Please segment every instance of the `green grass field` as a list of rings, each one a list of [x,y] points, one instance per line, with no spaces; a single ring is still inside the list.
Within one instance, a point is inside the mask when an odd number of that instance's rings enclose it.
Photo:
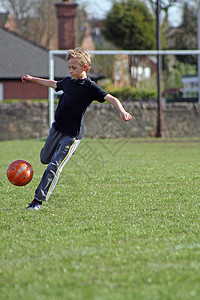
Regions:
[[[80,145],[76,153],[65,167],[57,185],[48,202],[43,205],[41,211],[25,211],[26,206],[33,198],[35,189],[45,168],[39,163],[39,153],[44,141],[40,140],[14,141],[0,142],[0,187],[1,191],[0,204],[1,210],[0,277],[0,299],[5,300],[31,299],[46,300],[68,299],[79,300],[131,300],[200,299],[200,150],[199,140],[182,141],[154,140],[92,140],[84,139]],[[24,187],[16,187],[7,182],[6,169],[10,162],[19,158],[28,160],[33,165],[34,177],[30,184]]]

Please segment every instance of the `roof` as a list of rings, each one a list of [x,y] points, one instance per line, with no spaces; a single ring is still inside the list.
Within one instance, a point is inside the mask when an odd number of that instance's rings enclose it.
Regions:
[[[48,51],[43,48],[36,45],[24,39],[20,36],[13,32],[9,31],[4,28],[0,27],[0,41],[1,39],[0,48],[0,80],[5,79],[12,79],[19,78],[23,75],[27,73],[38,77],[49,78],[49,58]],[[65,60],[59,57],[55,57],[55,78],[59,79],[69,75],[67,64]]]
[[[194,78],[198,77],[198,74],[186,74],[188,75],[183,75],[182,78]]]
[[[0,80],[10,79],[18,79],[25,74],[29,74],[38,77],[49,78],[49,54],[47,50],[31,42],[26,40],[22,37],[17,34],[6,29],[0,26],[0,54]],[[55,79],[59,80],[69,75],[69,73],[66,60],[60,57],[56,56],[54,62],[55,68]],[[91,79],[95,81],[104,78],[105,76],[101,74],[96,74],[89,72],[88,74]]]

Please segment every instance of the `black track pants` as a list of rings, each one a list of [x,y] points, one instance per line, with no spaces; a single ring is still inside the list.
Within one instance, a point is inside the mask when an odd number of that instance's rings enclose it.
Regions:
[[[40,156],[41,163],[48,165],[37,188],[35,192],[35,199],[42,201],[48,200],[55,187],[64,166],[72,155],[73,155],[81,140],[77,140],[77,139],[63,134],[57,131],[52,127],[50,130],[49,135],[45,143],[44,147],[41,151]]]

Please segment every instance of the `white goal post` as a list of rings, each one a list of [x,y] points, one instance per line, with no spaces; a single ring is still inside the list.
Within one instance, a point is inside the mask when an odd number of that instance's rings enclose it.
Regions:
[[[95,50],[93,51],[87,51],[91,54],[98,55],[142,55],[148,56],[169,55],[198,55],[198,75],[199,97],[199,103],[200,101],[200,50]],[[55,76],[54,61],[54,55],[66,55],[68,50],[50,50],[49,53],[49,78],[50,80],[54,80]],[[50,124],[50,127],[54,120],[54,90],[51,88],[49,88],[49,126]]]

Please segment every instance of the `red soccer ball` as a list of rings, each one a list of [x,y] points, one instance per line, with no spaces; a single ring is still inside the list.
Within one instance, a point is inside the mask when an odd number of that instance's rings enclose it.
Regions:
[[[7,173],[8,180],[14,185],[19,186],[23,186],[29,183],[31,180],[33,176],[33,171],[32,167],[30,163],[24,160],[15,160],[8,166]]]

